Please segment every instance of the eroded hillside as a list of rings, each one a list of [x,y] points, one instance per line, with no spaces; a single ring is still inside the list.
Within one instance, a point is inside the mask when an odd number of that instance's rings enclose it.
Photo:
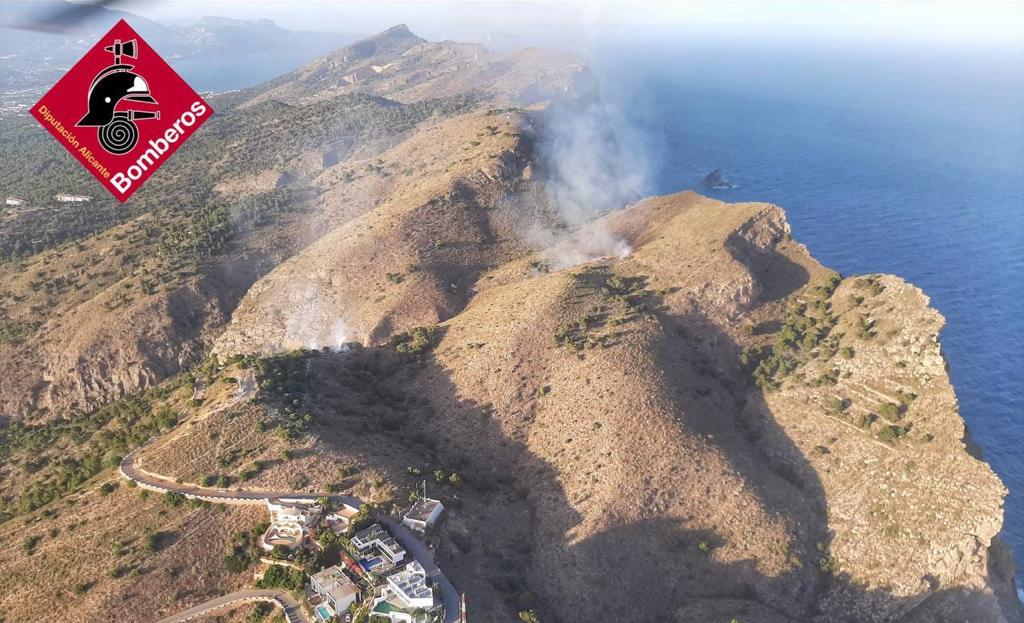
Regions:
[[[557,95],[572,99],[585,81],[575,61],[537,51],[498,56],[474,45],[424,42],[401,26],[337,52],[257,89],[223,96],[218,117],[138,196],[138,203],[101,230],[72,228],[38,249],[14,226],[7,248],[20,249],[3,266],[2,408],[17,424],[1,429],[4,535],[2,609],[16,621],[36,616],[43,588],[65,598],[48,613],[73,622],[108,610],[124,621],[148,620],[251,582],[258,516],[115,487],[114,466],[133,449],[136,468],[188,487],[353,494],[386,512],[401,511],[423,480],[448,508],[436,542],[439,565],[467,599],[473,621],[513,621],[532,609],[544,622],[635,621],[1013,621],[1009,576],[998,542],[1005,489],[986,464],[971,454],[937,339],[943,320],[919,290],[892,275],[841,276],[823,267],[792,237],[782,208],[760,203],[727,204],[690,193],[644,199],[581,223],[567,217],[537,145],[554,124],[535,108]]]
[[[340,352],[300,351],[267,360],[276,362],[261,391],[267,404],[201,417],[143,452],[143,464],[187,483],[225,474],[242,488],[350,491],[385,507],[400,507],[425,474],[451,511],[440,540],[441,565],[484,620],[510,620],[529,608],[554,621],[629,620],[717,621],[723,617],[762,621],[1007,620],[997,600],[1009,589],[1005,569],[989,566],[989,549],[1001,525],[1004,489],[989,467],[969,454],[936,337],[942,321],[918,290],[889,275],[843,278],[817,264],[794,240],[780,208],[762,204],[726,204],[686,193],[642,201],[599,221],[603,231],[631,248],[628,257],[599,259],[557,271],[546,263],[575,241],[506,262],[480,275],[464,308],[435,327],[384,345]],[[282,435],[281,407],[298,397],[309,421],[300,435]]]
[[[253,282],[282,261],[349,221],[349,232],[372,226],[379,216],[360,218],[379,205],[394,206],[390,221],[430,199],[474,211],[487,210],[522,177],[529,149],[519,134],[516,111],[498,112],[511,101],[528,105],[574,94],[572,86],[581,66],[567,57],[495,56],[485,72],[462,51],[442,62],[456,44],[424,42],[403,28],[392,29],[324,58],[332,72],[359,72],[365,63],[383,63],[398,54],[402,62],[387,70],[388,82],[371,88],[332,90],[311,82],[308,68],[264,86],[213,98],[217,116],[126,205],[114,208],[67,154],[27,120],[6,120],[2,181],[7,192],[29,199],[29,206],[5,209],[0,241],[0,372],[0,412],[4,417],[36,420],[91,410],[123,395],[144,389],[198,362]],[[80,214],[48,205],[54,193],[72,190],[98,198]],[[317,97],[299,98],[272,95],[291,85]],[[459,235],[485,236],[487,227],[467,225]],[[416,265],[412,258],[389,269],[397,275]],[[466,261],[468,274],[489,263],[479,258]],[[38,162],[44,177],[20,165],[25,161]],[[543,76],[543,85],[513,76]],[[340,79],[333,73],[321,77],[333,84]],[[414,298],[397,307],[418,305]]]

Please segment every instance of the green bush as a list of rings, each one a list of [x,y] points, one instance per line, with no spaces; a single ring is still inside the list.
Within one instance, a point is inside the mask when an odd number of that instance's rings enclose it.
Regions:
[[[877,438],[882,441],[888,443],[893,443],[897,440],[907,435],[910,427],[894,425],[885,425],[877,434]]]
[[[25,537],[22,542],[22,551],[27,555],[32,555],[34,552],[37,545],[42,539],[42,535],[30,535]]]
[[[890,421],[896,421],[900,419],[903,413],[903,408],[899,405],[892,403],[883,403],[878,409],[879,415]]]
[[[436,328],[420,326],[413,329],[409,332],[399,333],[392,337],[391,344],[398,352],[411,353],[418,353],[427,350],[433,346],[436,335]]]
[[[256,586],[261,589],[274,588],[282,588],[287,590],[296,591],[302,588],[305,577],[303,572],[299,570],[275,564],[269,567],[262,578],[256,582]]]

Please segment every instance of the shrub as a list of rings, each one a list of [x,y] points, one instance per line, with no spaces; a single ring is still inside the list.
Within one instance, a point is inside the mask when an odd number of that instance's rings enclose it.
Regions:
[[[903,411],[902,407],[893,403],[884,403],[878,408],[879,415],[890,421],[896,421],[901,418]]]
[[[28,555],[33,554],[37,545],[42,538],[42,535],[32,535],[24,537],[22,544],[22,550]]]
[[[846,411],[849,407],[849,401],[845,399],[837,397],[830,397],[827,402],[827,409],[833,412],[841,413]]]
[[[436,328],[420,326],[413,329],[409,332],[403,332],[392,337],[391,344],[398,352],[411,353],[418,353],[427,350],[433,346],[436,335]]]
[[[173,491],[168,491],[163,494],[162,498],[165,503],[175,508],[180,507],[185,503],[186,497],[181,493]]]
[[[893,443],[897,440],[905,436],[909,431],[909,427],[894,425],[886,425],[877,434],[877,438],[882,441],[888,443]]]
[[[859,316],[855,327],[855,331],[858,338],[866,340],[874,337],[876,333],[872,330],[875,324],[873,320],[869,321],[863,316]]]
[[[372,504],[362,504],[356,515],[354,515],[350,521],[349,531],[352,533],[357,532],[373,524],[375,520],[374,517],[376,509]]]
[[[855,353],[854,349],[849,346],[843,346],[838,351],[841,357],[845,359],[851,359],[854,357]]]
[[[300,570],[290,568],[275,564],[269,567],[262,578],[256,584],[257,587],[262,589],[273,588],[283,588],[287,590],[295,591],[302,588],[304,581],[304,573]]]

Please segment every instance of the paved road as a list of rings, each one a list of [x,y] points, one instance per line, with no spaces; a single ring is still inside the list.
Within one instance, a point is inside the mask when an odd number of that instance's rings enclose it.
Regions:
[[[460,616],[460,596],[454,587],[433,561],[433,555],[429,548],[407,528],[394,520],[386,519],[384,522],[392,534],[421,565],[434,582],[441,587],[445,613],[445,623],[458,623]]]
[[[221,503],[262,505],[269,499],[314,499],[325,496],[333,502],[341,502],[359,508],[362,502],[357,497],[328,493],[262,490],[246,491],[206,487],[190,484],[181,484],[156,474],[147,471],[138,465],[137,453],[143,446],[125,456],[119,467],[120,474],[125,478],[135,482],[141,487],[162,492],[172,491],[180,493],[186,497]]]
[[[181,623],[210,615],[216,611],[229,608],[237,607],[246,603],[263,602],[271,603],[284,610],[286,621],[290,623],[308,623],[309,621],[296,600],[285,591],[271,590],[244,590],[231,593],[208,601],[160,620],[156,623]]]

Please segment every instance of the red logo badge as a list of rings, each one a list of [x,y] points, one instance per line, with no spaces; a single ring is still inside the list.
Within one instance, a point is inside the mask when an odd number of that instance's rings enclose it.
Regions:
[[[31,114],[48,130],[121,202],[127,200],[213,112],[207,103],[187,85],[125,21],[121,19],[34,107]]]

